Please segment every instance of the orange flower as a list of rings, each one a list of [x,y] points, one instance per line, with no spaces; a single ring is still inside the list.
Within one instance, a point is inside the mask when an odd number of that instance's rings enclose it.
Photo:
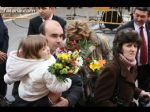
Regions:
[[[106,60],[101,59],[97,61],[99,62],[99,63],[102,67],[106,62]]]

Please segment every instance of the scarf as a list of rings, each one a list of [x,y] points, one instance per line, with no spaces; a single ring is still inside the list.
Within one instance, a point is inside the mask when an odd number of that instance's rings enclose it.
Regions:
[[[119,59],[129,67],[135,66],[136,64],[136,59],[132,60],[134,61],[129,60],[124,56],[121,54],[119,54]]]

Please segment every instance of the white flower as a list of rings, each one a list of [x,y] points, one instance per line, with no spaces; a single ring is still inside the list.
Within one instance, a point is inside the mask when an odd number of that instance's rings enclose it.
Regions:
[[[77,57],[76,61],[75,62],[78,67],[82,67],[83,63],[83,61],[82,57]]]

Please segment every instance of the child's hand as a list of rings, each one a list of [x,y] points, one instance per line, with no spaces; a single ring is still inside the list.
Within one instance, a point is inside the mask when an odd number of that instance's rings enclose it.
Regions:
[[[0,63],[2,63],[6,60],[7,56],[7,54],[1,51],[0,52]]]

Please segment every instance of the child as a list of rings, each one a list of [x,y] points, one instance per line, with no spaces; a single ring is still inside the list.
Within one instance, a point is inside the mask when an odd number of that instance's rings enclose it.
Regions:
[[[14,106],[49,106],[48,93],[51,92],[58,94],[58,95],[70,88],[71,84],[71,79],[67,78],[67,82],[59,82],[56,78],[56,76],[48,72],[48,67],[54,63],[56,61],[54,57],[50,54],[50,50],[48,46],[48,43],[45,37],[41,35],[31,35],[23,39],[20,44],[17,51],[12,51],[8,57],[6,68],[7,73],[4,77],[4,81],[9,84],[11,84],[16,81],[20,81],[19,90],[18,88],[20,98],[15,102]]]

